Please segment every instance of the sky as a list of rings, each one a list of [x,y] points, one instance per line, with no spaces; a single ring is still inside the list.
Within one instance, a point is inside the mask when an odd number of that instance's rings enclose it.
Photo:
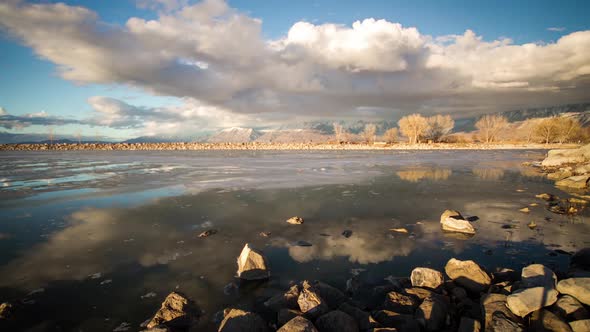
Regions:
[[[590,1],[405,1],[383,0],[347,1],[189,0],[37,1],[3,0],[0,4],[0,130],[12,133],[46,133],[50,130],[66,135],[101,136],[119,140],[144,135],[193,135],[229,127],[272,127],[315,120],[397,120],[403,115],[418,112],[426,115],[444,113],[457,117],[505,110],[590,101]]]

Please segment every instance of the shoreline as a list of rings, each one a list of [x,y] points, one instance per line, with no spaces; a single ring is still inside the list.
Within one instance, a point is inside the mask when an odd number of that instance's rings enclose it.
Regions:
[[[216,143],[175,142],[173,143],[63,143],[50,144],[46,143],[24,144],[0,144],[0,151],[166,151],[185,150],[190,151],[223,150],[325,150],[341,151],[346,150],[421,150],[523,150],[532,149],[537,150],[560,149],[572,149],[579,148],[581,144],[536,144],[500,143],[487,144],[479,143],[433,143],[409,144],[401,143],[387,144],[383,143],[367,144],[355,144],[349,143],[345,144],[325,143]]]

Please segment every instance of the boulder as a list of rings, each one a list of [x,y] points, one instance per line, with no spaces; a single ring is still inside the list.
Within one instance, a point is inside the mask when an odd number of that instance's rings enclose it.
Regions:
[[[490,331],[495,332],[523,332],[524,330],[523,324],[521,324],[513,320],[507,315],[503,312],[497,311],[492,314],[491,321],[489,327],[485,329],[486,332]]]
[[[434,289],[436,289],[443,284],[444,279],[442,273],[433,269],[428,268],[424,267],[419,267],[412,270],[411,275],[411,282],[413,287],[424,287]]]
[[[495,330],[495,327],[506,326],[509,330],[516,331],[522,331],[523,329],[521,319],[513,314],[506,306],[507,295],[489,293],[491,294],[482,295],[481,302],[483,318],[484,331],[503,331],[501,330]]]
[[[590,331],[590,319],[587,319],[583,320],[579,320],[570,322],[569,324],[573,332],[586,332]]]
[[[303,316],[303,313],[298,310],[288,309],[284,308],[286,309],[281,309],[278,311],[277,318],[277,322],[278,326],[282,326],[294,318],[299,316]]]
[[[270,278],[270,270],[269,272],[267,261],[263,253],[255,249],[251,248],[249,244],[246,244],[243,249],[237,261],[238,269],[237,273],[238,277],[244,280],[262,280]]]
[[[312,323],[308,320],[301,316],[297,316],[292,319],[276,331],[279,332],[316,332],[318,331]]]
[[[401,314],[391,311],[385,310],[381,310],[374,313],[373,316],[378,323],[385,327],[395,328],[399,331],[408,332],[420,332],[420,326],[415,319],[413,315]]]
[[[563,318],[567,320],[579,320],[590,319],[590,315],[586,308],[576,299],[569,295],[562,295],[552,307],[552,311]]]
[[[521,274],[521,284],[523,288],[540,287],[551,288],[555,288],[557,282],[557,278],[554,272],[550,269],[541,264],[532,264],[523,268]]]
[[[473,292],[478,293],[486,290],[491,285],[491,278],[478,264],[471,260],[463,261],[453,258],[448,261],[445,267],[446,274],[457,284]]]
[[[570,332],[572,331],[569,325],[556,315],[548,310],[543,309],[534,312],[531,316],[530,323],[530,327],[532,331],[541,331],[564,332]]]
[[[341,304],[347,300],[347,297],[338,289],[320,281],[315,281],[312,286],[318,291],[321,298],[325,300],[326,303],[330,309],[334,309],[338,308]]]
[[[427,298],[428,297],[436,295],[433,291],[426,289],[418,287],[414,287],[412,288],[405,288],[404,291],[407,294],[411,296],[417,296],[420,301],[420,302]]]
[[[300,225],[304,223],[304,222],[303,218],[296,216],[295,216],[286,220],[287,223],[295,225]]]
[[[187,328],[194,324],[198,319],[200,312],[195,302],[176,292],[172,292],[164,300],[160,308],[146,326],[149,330],[150,329],[159,325],[164,325],[176,328]]]
[[[448,310],[447,304],[435,297],[427,297],[420,305],[416,311],[415,317],[421,325],[428,331],[439,331],[445,326]]]
[[[590,176],[586,175],[576,175],[578,176],[573,176],[560,180],[555,183],[556,186],[571,188],[576,189],[582,189],[587,188],[588,182],[590,180]]]
[[[542,287],[535,287],[531,288],[517,290],[507,297],[507,306],[516,316],[524,317],[532,312],[551,305],[557,301],[558,292],[553,289]]]
[[[276,295],[267,300],[264,304],[266,307],[276,311],[283,308],[294,309],[299,309],[297,301],[300,293],[298,285],[293,285],[288,291]]]
[[[459,325],[458,332],[480,332],[481,330],[481,323],[477,320],[467,317],[462,317]]]
[[[562,294],[566,294],[572,296],[582,303],[586,305],[590,305],[590,278],[568,278],[560,281],[557,285],[557,290]]]
[[[344,303],[338,307],[338,311],[339,310],[345,313],[354,319],[355,319],[360,330],[367,330],[371,328],[376,327],[377,323],[371,316],[369,313],[347,303]]]
[[[297,300],[300,310],[308,317],[314,318],[323,315],[329,311],[328,306],[323,298],[319,295],[319,291],[314,287],[306,280],[302,284],[302,289]]]
[[[387,294],[386,299],[383,306],[385,309],[400,313],[413,314],[420,303],[420,299],[414,295],[408,295],[393,291]]]
[[[568,164],[575,164],[584,163],[590,156],[589,149],[587,145],[577,149],[556,149],[548,151],[547,156],[540,164],[544,167],[555,167]]]
[[[475,230],[469,221],[464,219],[462,215],[458,211],[452,210],[445,210],[441,216],[440,221],[441,226],[444,231],[461,233],[470,235],[475,234]]]
[[[0,304],[0,320],[8,319],[12,316],[13,308],[12,304],[8,303],[9,302],[5,302]]]
[[[238,309],[230,309],[225,316],[219,327],[218,332],[268,332],[269,329],[266,323],[261,317],[254,313],[245,311]]]
[[[359,328],[356,321],[350,316],[343,312],[339,310],[335,310],[321,316],[315,321],[315,325],[316,325],[319,331],[326,332],[358,332]]]

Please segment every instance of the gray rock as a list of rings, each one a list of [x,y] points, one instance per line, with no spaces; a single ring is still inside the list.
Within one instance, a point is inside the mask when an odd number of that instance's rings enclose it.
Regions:
[[[238,309],[231,309],[225,316],[217,332],[268,332],[269,329],[265,321],[261,317],[254,313],[249,312]]]
[[[341,311],[335,310],[321,316],[315,321],[315,325],[316,325],[319,331],[326,332],[358,332],[359,328],[356,322],[352,317]]]
[[[298,304],[301,311],[307,316],[313,318],[317,317],[324,314],[328,312],[329,310],[328,306],[325,301],[320,295],[318,290],[314,287],[307,281],[302,282],[302,289],[298,298]]]
[[[464,219],[462,215],[458,211],[452,210],[445,210],[441,216],[440,221],[441,226],[444,231],[460,233],[466,234],[470,235],[475,234],[475,229],[469,221]]]
[[[400,313],[413,314],[420,303],[420,299],[414,295],[408,295],[393,291],[387,294],[386,299],[384,305],[383,305],[385,309]]]
[[[535,287],[531,288],[517,290],[507,297],[507,307],[517,316],[523,317],[532,312],[551,305],[557,301],[558,292],[556,290],[543,287]]]
[[[563,318],[569,320],[580,320],[589,319],[590,315],[586,308],[576,299],[569,295],[562,295],[552,307],[552,311]]]
[[[542,331],[565,332],[571,332],[571,329],[569,325],[556,315],[548,310],[543,309],[534,312],[531,316],[530,322],[530,326],[533,331]]]
[[[428,331],[437,331],[441,330],[444,326],[446,321],[448,310],[447,304],[440,300],[434,297],[429,297],[424,300],[420,305],[416,311],[415,317],[422,326]]]
[[[300,293],[298,285],[293,285],[289,290],[284,293],[277,294],[266,301],[264,305],[269,308],[276,311],[283,308],[295,309],[299,309],[297,301]]]
[[[441,272],[429,268],[423,267],[419,267],[414,269],[411,273],[411,282],[413,287],[424,287],[434,289],[436,289],[443,284],[444,280]]]
[[[480,332],[481,330],[481,323],[477,320],[467,317],[462,317],[459,325],[458,332]]]
[[[478,264],[471,260],[462,261],[452,258],[446,263],[445,270],[446,274],[457,284],[473,292],[479,293],[487,289],[491,283],[491,278]]]
[[[573,332],[586,332],[590,331],[590,319],[585,319],[587,320],[579,320],[570,322],[569,324]]]
[[[484,331],[488,332],[491,331],[503,331],[501,330],[494,330],[495,327],[505,326],[514,331],[519,331],[516,327],[520,327],[521,332],[523,329],[521,319],[513,314],[507,307],[506,304],[507,296],[500,294],[491,294],[482,295],[481,301],[482,313],[483,315]]]
[[[420,326],[416,320],[415,320],[413,315],[401,314],[391,311],[385,310],[381,310],[374,313],[373,316],[377,322],[379,322],[382,326],[391,328],[395,328],[399,331],[410,332],[420,332]]]
[[[590,305],[590,278],[568,278],[560,281],[557,286],[558,291],[563,294],[567,294],[572,296],[582,303],[586,305]]]
[[[251,248],[249,244],[246,244],[243,249],[237,261],[238,269],[237,273],[238,277],[244,280],[262,280],[270,278],[270,270],[269,272],[267,261],[263,253],[255,249]]]
[[[278,328],[277,332],[316,332],[318,331],[312,323],[308,320],[303,317],[299,316],[294,318],[289,321],[279,329]]]
[[[557,282],[557,278],[554,272],[550,269],[541,264],[533,264],[523,268],[521,274],[521,284],[523,288],[541,287],[550,288],[555,288]]]
[[[303,313],[298,310],[288,309],[284,308],[286,309],[281,309],[278,311],[277,318],[277,322],[278,326],[282,326],[294,318],[299,316],[303,316]]]
[[[200,314],[200,311],[194,302],[181,294],[176,292],[172,292],[164,300],[160,308],[146,326],[149,329],[161,325],[165,325],[171,327],[188,328],[197,321]]]

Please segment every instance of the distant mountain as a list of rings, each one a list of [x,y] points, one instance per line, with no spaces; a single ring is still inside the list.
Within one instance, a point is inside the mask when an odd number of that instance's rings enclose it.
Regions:
[[[16,133],[0,132],[0,144],[47,144],[51,143],[55,144],[64,143],[77,143],[78,139],[72,136],[64,135],[56,135],[55,139],[49,140],[47,134],[22,134]],[[81,143],[88,143],[111,142],[106,140],[104,141],[99,141],[93,138],[85,137],[81,137]]]
[[[259,138],[262,134],[258,131],[252,128],[247,128],[233,127],[231,128],[224,129],[209,137],[206,141],[213,143],[243,143],[250,142],[254,141]]]
[[[141,136],[123,141],[122,143],[157,143],[180,142],[201,142],[207,140],[208,134],[203,133],[196,135],[190,135],[180,136],[176,135],[162,136]]]
[[[327,142],[331,137],[331,135],[323,133],[317,130],[303,129],[294,129],[290,130],[270,130],[263,132],[261,136],[256,139],[256,142],[273,143],[318,143]]]

